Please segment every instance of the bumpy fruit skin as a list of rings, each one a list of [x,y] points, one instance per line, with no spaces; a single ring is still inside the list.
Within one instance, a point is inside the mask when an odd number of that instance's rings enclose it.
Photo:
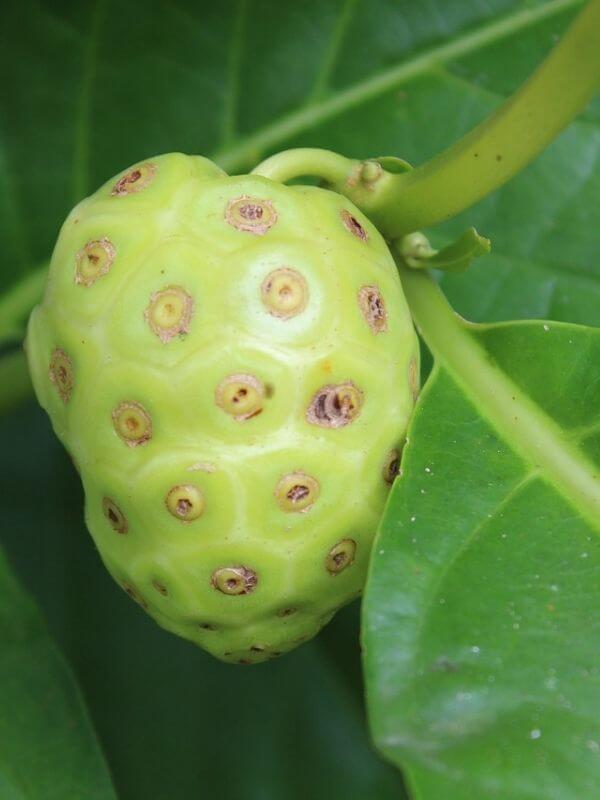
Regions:
[[[194,642],[227,662],[253,663],[277,656],[314,636],[339,608],[362,592],[371,544],[390,486],[418,387],[418,344],[393,261],[379,232],[346,198],[320,188],[282,185],[253,175],[229,177],[205,158],[171,154],[150,159],[114,178],[72,210],[61,231],[52,260],[44,301],[31,314],[26,347],[36,394],[80,472],[86,495],[86,521],[105,565],[118,583],[163,627]]]

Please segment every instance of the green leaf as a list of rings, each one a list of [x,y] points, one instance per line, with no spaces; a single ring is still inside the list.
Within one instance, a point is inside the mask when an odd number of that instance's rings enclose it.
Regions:
[[[209,796],[250,800],[327,800],[341,796],[353,800],[403,800],[402,776],[390,765],[385,764],[370,746],[365,719],[358,642],[358,605],[345,610],[314,642],[308,643],[282,659],[251,667],[227,666],[190,644],[160,629],[117,586],[103,567],[83,522],[81,483],[71,463],[50,430],[44,412],[31,406],[0,419],[0,472],[3,486],[2,537],[14,564],[34,587],[56,637],[77,673],[108,759],[119,796],[127,800],[186,800]],[[50,745],[55,738],[57,722],[46,716]],[[76,793],[64,791],[56,800],[80,800]],[[23,486],[34,494],[24,507]],[[81,793],[81,800],[97,800],[95,795]],[[6,708],[0,688],[0,709]]]
[[[597,595],[600,570],[600,330],[557,323],[528,322],[474,327],[459,320],[424,276],[413,272],[406,285],[436,365],[419,401],[402,461],[402,477],[395,485],[376,542],[364,609],[366,669],[372,728],[378,745],[390,759],[406,768],[414,797],[454,800],[476,797],[510,800],[577,800],[595,796],[599,774],[600,727],[599,678],[597,667]]]
[[[0,796],[9,800],[65,800],[115,800],[116,796],[78,689],[70,671],[57,651],[32,600],[13,577],[4,556],[0,550]],[[31,497],[23,497],[24,482],[19,493],[22,511],[31,509]]]

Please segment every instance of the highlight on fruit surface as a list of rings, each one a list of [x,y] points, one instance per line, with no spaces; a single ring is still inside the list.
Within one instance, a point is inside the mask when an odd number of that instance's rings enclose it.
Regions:
[[[78,463],[86,495],[86,521],[103,561],[122,589],[164,628],[194,642],[224,661],[249,665],[276,657],[314,636],[339,608],[354,599],[363,589],[373,537],[391,485],[399,471],[401,449],[418,390],[418,344],[393,259],[375,226],[343,196],[314,186],[287,186],[257,175],[229,176],[205,158],[169,153],[126,169],[75,208],[62,228],[52,261],[46,295],[30,319],[27,347],[35,390],[63,442]]]

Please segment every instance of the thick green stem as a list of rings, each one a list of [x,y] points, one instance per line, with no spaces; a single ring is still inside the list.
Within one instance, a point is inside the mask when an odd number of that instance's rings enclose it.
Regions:
[[[396,236],[443,221],[469,207],[507,181],[543,151],[566,125],[585,107],[600,84],[600,0],[592,0],[580,13],[564,36],[547,58],[518,91],[491,117],[454,145],[421,167],[388,181],[371,200],[371,208],[365,209],[388,236]]]
[[[41,298],[47,274],[47,266],[46,264],[31,273],[21,281],[17,283],[6,293],[0,297],[0,342],[9,340],[22,338],[25,322],[32,308]]]
[[[554,50],[519,90],[501,106],[497,112],[448,149],[416,169],[395,174],[385,170],[375,176],[372,169],[362,173],[360,163],[329,152],[311,149],[290,150],[271,157],[257,167],[254,172],[281,181],[308,175],[318,176],[328,181],[334,189],[352,199],[389,238],[395,238],[415,230],[430,226],[456,215],[499,187],[535,158],[585,106],[600,84],[600,0],[592,0],[579,14]]]
[[[32,395],[33,391],[24,352],[21,350],[17,350],[0,357],[0,414],[8,412]]]
[[[315,148],[298,148],[273,155],[257,166],[252,173],[281,182],[303,176],[317,176],[331,184],[343,184],[360,162],[346,158],[334,152]]]

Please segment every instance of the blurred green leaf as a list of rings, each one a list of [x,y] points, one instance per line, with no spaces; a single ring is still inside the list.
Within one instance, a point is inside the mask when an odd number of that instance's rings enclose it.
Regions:
[[[402,463],[403,476],[395,485],[376,542],[364,607],[367,684],[373,732],[382,752],[407,770],[414,797],[459,800],[475,797],[509,800],[581,800],[596,797],[599,777],[600,715],[597,651],[600,509],[600,331],[564,324],[532,322],[476,327],[463,325],[449,310],[451,322],[430,339],[437,364],[419,402]]]
[[[89,722],[86,710],[70,671],[57,651],[40,616],[31,599],[12,576],[4,555],[0,550],[0,796],[5,800],[27,800],[37,798],[50,800],[116,800],[108,772]],[[21,510],[26,513],[32,506],[26,481],[19,490]]]

